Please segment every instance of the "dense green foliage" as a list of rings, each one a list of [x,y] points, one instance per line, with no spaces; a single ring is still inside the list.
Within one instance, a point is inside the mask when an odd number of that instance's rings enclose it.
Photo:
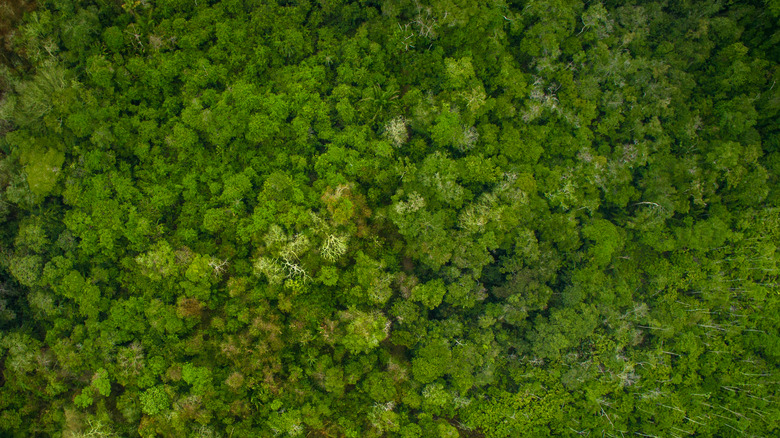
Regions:
[[[724,437],[780,435],[780,116],[780,1],[739,1],[399,0],[41,0],[4,40],[0,129],[0,435],[18,437],[515,437],[575,436]]]

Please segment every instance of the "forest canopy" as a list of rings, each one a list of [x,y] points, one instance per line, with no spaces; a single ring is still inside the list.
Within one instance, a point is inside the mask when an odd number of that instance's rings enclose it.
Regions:
[[[5,2],[0,18],[0,435],[12,437],[576,437],[770,437],[780,433],[780,1],[376,0],[41,0]]]

